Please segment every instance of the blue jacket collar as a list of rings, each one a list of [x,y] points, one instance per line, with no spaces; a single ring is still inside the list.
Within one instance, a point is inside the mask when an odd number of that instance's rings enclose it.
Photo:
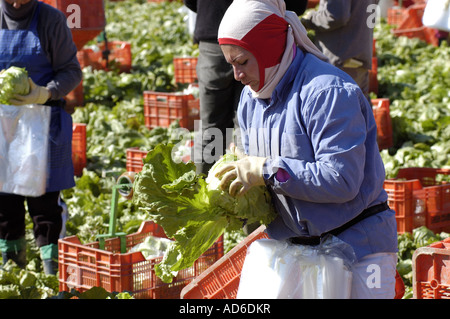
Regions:
[[[290,91],[290,85],[294,80],[296,76],[299,71],[301,63],[302,63],[305,57],[305,53],[297,47],[296,50],[295,56],[291,64],[273,92],[271,100],[275,101],[279,99],[282,99],[286,90]]]

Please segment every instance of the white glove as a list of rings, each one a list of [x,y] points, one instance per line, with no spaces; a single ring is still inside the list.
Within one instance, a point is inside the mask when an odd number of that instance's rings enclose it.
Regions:
[[[246,154],[245,154],[241,151],[238,148],[234,143],[230,143],[229,149],[230,147],[230,152],[236,156],[237,156],[238,159],[241,159],[247,156]]]
[[[13,105],[17,105],[38,104],[43,104],[49,100],[50,96],[50,91],[45,87],[37,85],[33,82],[31,78],[29,78],[30,89],[30,93],[27,95],[18,95],[16,94],[13,99],[10,99],[10,103]]]
[[[216,177],[221,178],[220,187],[224,190],[226,190],[228,186],[228,191],[231,196],[242,196],[250,189],[255,186],[261,186],[266,185],[263,176],[263,166],[267,158],[262,157],[250,156],[244,155],[242,158],[234,162],[232,162],[221,167],[216,174]]]

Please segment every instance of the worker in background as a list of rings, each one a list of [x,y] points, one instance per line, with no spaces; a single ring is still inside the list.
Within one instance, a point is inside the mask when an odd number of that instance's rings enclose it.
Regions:
[[[60,204],[60,191],[75,186],[71,153],[72,133],[72,118],[65,110],[63,97],[75,88],[82,80],[82,73],[76,56],[77,50],[66,22],[66,18],[62,11],[36,0],[0,0],[0,69],[6,69],[12,66],[23,67],[27,70],[30,78],[31,90],[27,96],[17,96],[9,102],[18,107],[29,104],[41,104],[51,107],[51,115],[49,133],[49,167],[45,194],[39,197],[24,197],[19,195],[0,193],[0,248],[4,264],[10,259],[23,269],[26,265],[25,214],[25,201],[34,226],[33,230],[37,246],[39,247],[45,273],[56,275],[58,251],[57,243],[62,226],[62,208]]]
[[[366,97],[369,97],[369,72],[372,68],[373,42],[373,23],[376,16],[375,7],[370,5],[377,5],[379,0],[320,0],[318,8],[307,12],[301,19],[302,24],[308,29],[315,31],[315,45],[329,58],[329,62],[343,70],[351,76],[361,88]]]

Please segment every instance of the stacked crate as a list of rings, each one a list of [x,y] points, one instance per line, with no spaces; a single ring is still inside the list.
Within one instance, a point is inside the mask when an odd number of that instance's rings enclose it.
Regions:
[[[197,76],[196,69],[198,58],[196,57],[173,57],[174,73],[174,78],[176,83],[189,84],[198,82]]]
[[[181,92],[166,92],[144,91],[144,110],[145,124],[147,128],[152,129],[156,127],[168,127],[173,121],[178,120],[181,127],[186,128],[192,132],[194,129],[194,122],[199,119],[199,99],[192,94]],[[196,73],[197,57],[174,57],[173,61],[174,67],[174,80],[177,85],[182,84],[188,84],[192,86],[197,86],[197,75]]]
[[[166,92],[144,91],[144,112],[145,124],[147,128],[152,129],[156,127],[169,127],[172,122],[178,120],[181,127],[186,128],[191,131],[194,130],[194,122],[199,119],[199,99],[194,97],[192,94],[187,94],[180,92]]]
[[[87,163],[86,148],[86,124],[82,123],[73,123],[72,146],[72,158],[74,169],[74,176],[81,176],[84,168],[85,168]]]
[[[377,127],[377,142],[380,150],[389,148],[393,146],[393,133],[390,112],[390,103],[389,99],[385,98],[379,98],[377,99],[372,99],[372,108]]]
[[[95,51],[93,48],[87,47],[79,50],[77,55],[81,68],[90,66],[95,70],[108,70],[111,64],[117,65],[118,71],[127,73],[131,72],[132,62],[131,43],[122,41],[108,41],[107,43],[103,42],[98,43]],[[108,52],[108,61],[105,56],[106,49]]]
[[[411,38],[418,38],[435,46],[439,45],[435,34],[435,30],[424,26],[422,23],[422,19],[426,4],[427,3],[417,3],[406,8],[398,7],[389,8],[387,20],[388,24],[395,26],[397,28],[392,30],[392,33],[397,36],[405,36]]]
[[[438,175],[450,175],[450,169],[439,169],[418,167],[400,169],[396,179],[387,179],[384,183],[384,188],[388,194],[388,202],[390,207],[396,212],[397,230],[399,233],[410,232],[415,228],[425,226],[432,231],[436,233],[450,231],[450,183],[439,180]]]

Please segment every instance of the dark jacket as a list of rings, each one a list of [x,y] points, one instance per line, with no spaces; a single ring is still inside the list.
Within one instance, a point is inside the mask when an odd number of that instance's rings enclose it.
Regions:
[[[312,12],[305,17],[302,17],[301,21],[306,28],[315,31],[315,37],[316,45],[329,59],[332,64],[342,68],[346,60],[353,58],[363,63],[363,67],[370,70],[372,66],[373,38],[373,27],[367,22],[373,22],[375,17],[375,10],[378,0],[321,0],[318,9]]]

